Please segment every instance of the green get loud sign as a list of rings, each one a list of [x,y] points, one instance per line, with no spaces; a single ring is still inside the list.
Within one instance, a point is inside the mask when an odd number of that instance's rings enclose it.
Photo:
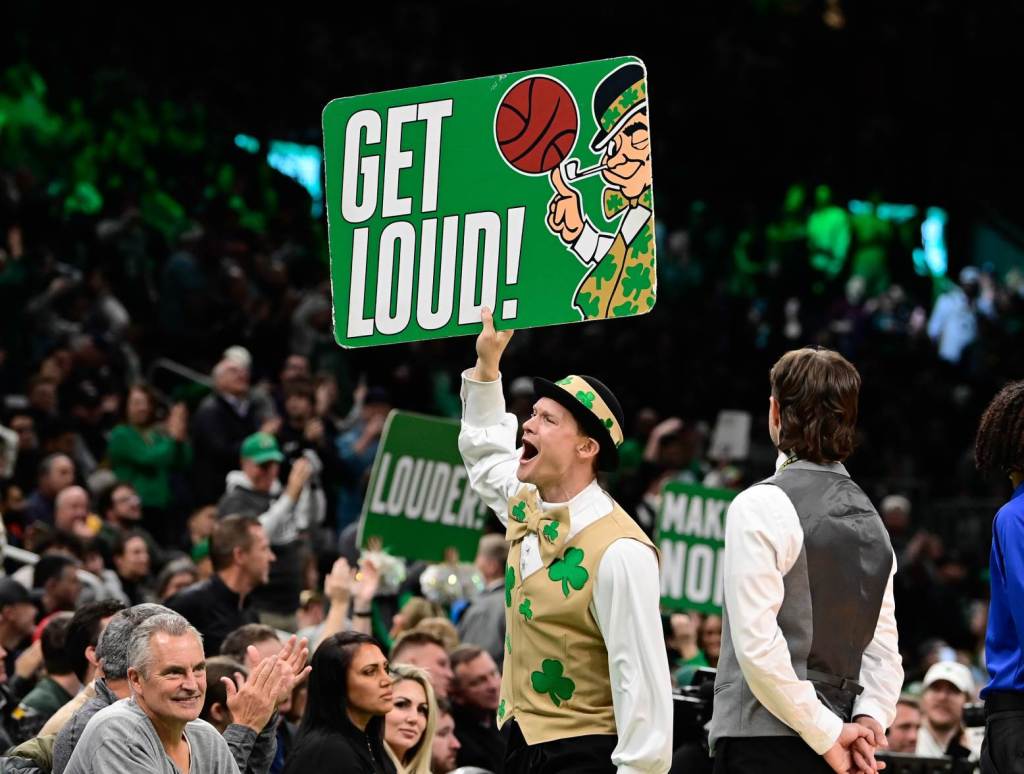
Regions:
[[[332,100],[323,111],[327,203],[335,336],[341,346],[358,347],[478,333],[483,306],[494,309],[496,328],[525,328],[645,314],[654,307],[657,289],[649,105],[646,71],[640,59],[626,57]]]

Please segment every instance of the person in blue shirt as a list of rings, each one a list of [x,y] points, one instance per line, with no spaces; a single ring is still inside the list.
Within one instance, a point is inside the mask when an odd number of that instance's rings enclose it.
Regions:
[[[1007,384],[996,396],[982,415],[976,441],[975,455],[977,468],[982,472],[1008,475],[1014,488],[1011,498],[998,512],[994,520],[990,563],[991,599],[986,640],[986,661],[991,679],[981,693],[986,709],[986,733],[981,756],[982,774],[1004,774],[1021,770],[1017,767],[1024,754],[1024,603],[1024,380]]]

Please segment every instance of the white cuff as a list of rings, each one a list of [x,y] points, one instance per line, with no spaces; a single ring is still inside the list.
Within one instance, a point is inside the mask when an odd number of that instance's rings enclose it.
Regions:
[[[805,742],[819,755],[824,755],[837,741],[842,731],[843,721],[823,704],[819,709],[818,715],[815,719],[814,727],[801,735]]]
[[[582,232],[571,246],[571,248],[581,261],[585,263],[593,263],[598,247],[599,232],[591,225],[590,220],[585,220],[583,225]]]
[[[854,704],[852,717],[855,718],[859,716],[868,716],[875,720],[885,729],[888,725],[887,719],[889,715],[885,711],[879,702],[871,698],[860,697]]]
[[[463,405],[463,420],[466,425],[480,428],[484,428],[499,424],[506,413],[500,372],[496,380],[489,382],[484,382],[476,380],[471,377],[472,369],[467,369],[462,374],[461,398]]]

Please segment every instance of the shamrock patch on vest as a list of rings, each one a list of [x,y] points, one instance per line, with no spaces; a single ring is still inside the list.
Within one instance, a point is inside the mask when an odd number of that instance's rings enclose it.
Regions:
[[[532,620],[533,616],[532,605],[532,601],[528,598],[523,601],[519,607],[519,613],[528,621]]]
[[[553,562],[548,569],[548,576],[550,580],[561,583],[564,596],[567,598],[570,594],[570,587],[579,592],[589,580],[589,573],[581,564],[584,558],[584,551],[576,546],[567,550],[562,558]]]
[[[531,675],[532,686],[535,691],[542,694],[548,694],[556,707],[560,706],[561,702],[571,700],[575,690],[575,682],[564,675],[564,667],[561,661],[554,659],[544,659],[541,665],[541,671],[534,671]]]
[[[514,570],[511,566],[507,566],[505,580],[505,602],[507,608],[511,607],[512,601],[511,593],[515,583],[515,574]]]

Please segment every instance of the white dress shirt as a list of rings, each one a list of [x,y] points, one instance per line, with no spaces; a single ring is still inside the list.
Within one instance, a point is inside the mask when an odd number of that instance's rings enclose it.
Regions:
[[[654,554],[648,547],[630,538],[614,541],[605,552],[599,565],[590,610],[602,633],[609,656],[609,670],[618,743],[611,757],[620,774],[662,774],[668,771],[672,756],[672,714],[671,683],[660,620],[660,591],[659,568]],[[469,481],[474,490],[506,525],[508,501],[524,485],[516,477],[519,455],[515,445],[518,422],[514,415],[506,413],[500,378],[492,383],[472,380],[468,371],[462,377],[463,420],[458,444],[467,468]],[[567,539],[612,511],[613,502],[595,480],[567,503],[540,503],[543,510],[568,505],[571,520]],[[522,579],[543,568],[537,535],[531,533],[523,540],[520,565]]]
[[[596,229],[589,219],[585,219],[582,230],[571,248],[581,262],[585,264],[590,264],[598,262],[607,254],[615,240],[615,235],[601,232]],[[650,218],[652,212],[641,204],[628,209],[620,222],[620,231],[626,244],[630,244]]]
[[[784,577],[800,556],[804,537],[795,508],[781,488],[766,485],[749,487],[732,501],[727,514],[725,544],[724,594],[733,644],[743,675],[755,697],[769,711],[796,732],[816,752],[823,755],[837,741],[843,722],[818,699],[812,682],[798,679],[792,665],[790,652],[776,617],[784,599]],[[896,563],[895,554],[873,638],[864,652],[858,681],[865,690],[855,701],[853,716],[869,715],[886,728],[892,724],[904,677],[899,651],[893,591]],[[780,454],[777,469],[787,458]]]

